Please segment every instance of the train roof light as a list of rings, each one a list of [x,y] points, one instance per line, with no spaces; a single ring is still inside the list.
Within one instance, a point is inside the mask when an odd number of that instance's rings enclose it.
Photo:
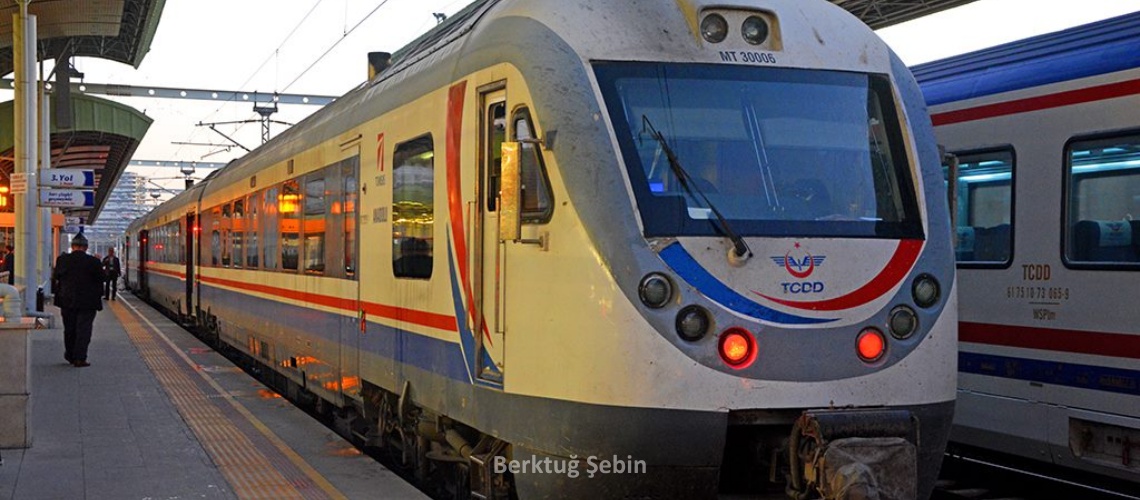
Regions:
[[[744,22],[742,26],[742,35],[746,42],[753,45],[759,45],[765,42],[768,38],[770,31],[767,21],[758,16],[749,16]]]
[[[728,24],[724,17],[719,14],[712,13],[704,17],[700,25],[702,37],[707,41],[711,43],[719,43],[725,40],[728,33]]]
[[[867,328],[860,332],[857,341],[857,352],[860,358],[865,362],[871,363],[877,361],[882,358],[886,350],[886,341],[884,336],[878,329],[872,328]]]
[[[748,367],[755,361],[757,354],[756,342],[749,331],[742,328],[730,328],[721,334],[719,344],[719,352],[726,364],[735,369],[742,369]]]

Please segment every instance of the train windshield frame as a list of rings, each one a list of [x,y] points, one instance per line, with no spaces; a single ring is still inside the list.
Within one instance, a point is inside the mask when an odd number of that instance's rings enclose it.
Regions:
[[[722,234],[706,198],[741,236],[924,239],[913,172],[888,75],[822,70],[678,63],[594,62],[594,69],[623,155],[647,237],[717,236]],[[657,129],[691,180],[685,187],[658,141],[647,131]]]

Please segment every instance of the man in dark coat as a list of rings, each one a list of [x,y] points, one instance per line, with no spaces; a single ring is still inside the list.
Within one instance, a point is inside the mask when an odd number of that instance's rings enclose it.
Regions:
[[[108,250],[108,255],[102,259],[102,264],[106,283],[104,287],[103,299],[115,300],[117,293],[117,282],[121,274],[121,264],[119,259],[115,254],[115,250],[112,248]]]
[[[84,234],[79,234],[71,240],[71,253],[61,255],[57,260],[52,275],[52,281],[56,283],[54,304],[60,307],[64,325],[65,359],[75,367],[91,366],[87,361],[87,353],[92,334],[93,324],[97,311],[102,310],[102,297],[104,276],[101,262],[96,258],[87,254],[88,243]]]
[[[11,245],[6,245],[5,250],[5,255],[4,257],[1,271],[8,271],[8,285],[14,285],[14,247]]]

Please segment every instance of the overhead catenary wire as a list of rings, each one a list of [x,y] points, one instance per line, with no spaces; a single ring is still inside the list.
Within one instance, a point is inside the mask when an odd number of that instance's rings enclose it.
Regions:
[[[351,28],[343,32],[342,36],[338,39],[287,85],[278,92],[286,92],[327,56],[344,40],[367,21],[385,5],[390,1],[388,0],[383,0]],[[234,132],[240,131],[246,124],[242,124],[235,128]]]
[[[243,89],[261,72],[270,61],[279,60],[279,54],[281,50],[288,42],[308,20],[324,0],[316,0],[313,5],[299,21],[281,41],[277,46],[253,72],[236,88]],[[221,104],[202,121],[208,121],[220,112],[223,107],[233,102],[236,97],[236,95]],[[191,134],[191,139],[198,134],[198,130]],[[182,151],[181,146],[174,155],[176,156]]]
[[[366,15],[350,29],[343,34],[341,38],[337,39],[332,45],[286,86],[280,92],[286,92],[330,53],[344,40],[374,15],[381,8],[388,3],[389,0],[382,0],[375,8]]]

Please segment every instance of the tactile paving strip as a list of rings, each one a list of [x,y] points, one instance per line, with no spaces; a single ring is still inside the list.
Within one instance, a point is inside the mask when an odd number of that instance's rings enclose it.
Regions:
[[[195,370],[192,362],[183,355],[181,362],[174,355],[180,354],[156,326],[143,316],[131,305],[119,301],[109,306],[183,418],[200,441],[237,496],[244,499],[340,499],[347,498],[294,452],[258,420],[204,373]],[[267,457],[254,442],[259,436],[248,436],[231,419],[235,410],[264,435],[259,438],[269,440],[288,460],[283,471],[281,457]],[[192,378],[195,372],[216,390],[210,395]],[[223,403],[234,408],[222,408]]]

